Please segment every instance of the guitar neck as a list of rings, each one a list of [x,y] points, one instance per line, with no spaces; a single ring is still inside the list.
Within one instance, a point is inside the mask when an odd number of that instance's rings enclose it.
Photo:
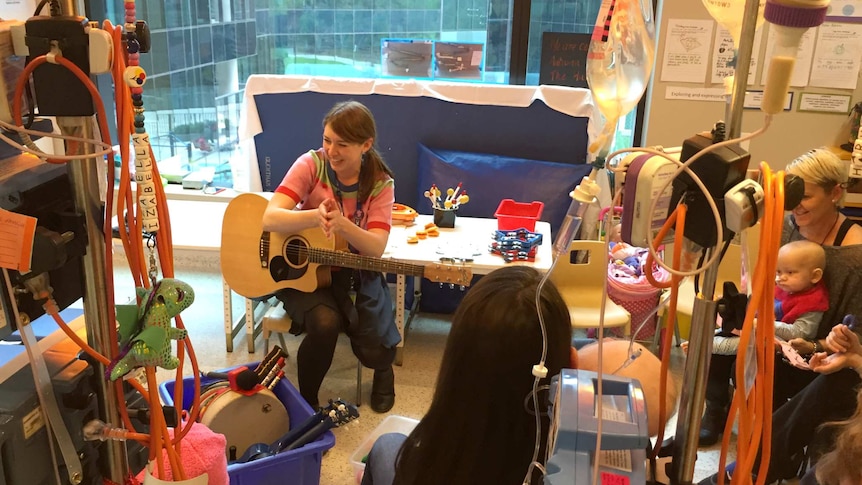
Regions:
[[[309,260],[314,263],[323,265],[334,266],[387,273],[392,273],[423,277],[425,272],[425,266],[394,261],[360,255],[348,252],[317,248],[308,248]]]

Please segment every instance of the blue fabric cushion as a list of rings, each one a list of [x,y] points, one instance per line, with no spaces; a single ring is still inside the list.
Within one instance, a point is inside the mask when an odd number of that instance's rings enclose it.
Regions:
[[[570,164],[533,160],[489,154],[437,149],[418,144],[418,177],[417,212],[424,214],[433,214],[431,202],[423,195],[434,183],[443,191],[460,183],[471,199],[459,208],[457,216],[493,218],[502,199],[512,199],[518,202],[540,201],[545,204],[540,220],[550,222],[553,237],[560,226],[572,200],[568,194],[581,179],[589,173],[591,166],[586,164]],[[453,313],[466,292],[422,280],[420,310],[424,312],[443,313]],[[552,244],[553,240],[542,243]]]
[[[586,164],[570,164],[533,160],[489,154],[430,148],[418,143],[418,162],[417,211],[423,214],[432,214],[431,202],[423,195],[434,183],[444,191],[449,187],[454,187],[460,182],[470,197],[469,202],[458,209],[458,216],[492,218],[502,199],[512,199],[518,202],[542,201],[545,207],[539,220],[550,222],[553,236],[559,227],[571,202],[568,194],[583,177],[589,173],[591,166]]]

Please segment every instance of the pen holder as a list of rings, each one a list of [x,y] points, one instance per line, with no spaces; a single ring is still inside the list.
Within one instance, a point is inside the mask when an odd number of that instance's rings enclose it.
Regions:
[[[445,209],[434,209],[434,224],[439,227],[444,228],[454,228],[455,224],[456,215],[456,211],[452,209],[447,210]]]

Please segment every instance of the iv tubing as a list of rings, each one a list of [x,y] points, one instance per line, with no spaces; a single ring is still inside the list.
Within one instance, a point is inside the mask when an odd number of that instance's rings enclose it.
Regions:
[[[545,469],[538,461],[538,457],[541,441],[541,413],[539,412],[538,391],[538,385],[541,378],[534,373],[534,377],[533,386],[530,395],[532,398],[536,429],[534,450],[530,464],[523,482],[525,484],[530,484],[532,480],[532,471],[534,467],[540,469],[542,474],[545,475]],[[557,263],[560,258],[555,258],[552,263],[551,268],[544,274],[537,287],[535,302],[542,339],[542,346],[540,362],[534,367],[543,369],[547,372],[545,365],[547,354],[547,331],[543,316],[541,300],[542,300],[542,291],[552,272]]]
[[[688,166],[704,155],[718,148],[743,142],[761,135],[770,127],[772,115],[766,115],[763,126],[756,131],[742,137],[713,144],[699,151],[683,163],[670,157],[665,153],[654,149],[633,147],[616,151],[608,156],[612,158],[620,154],[635,151],[654,154],[663,158],[680,167],[669,177],[658,193],[663,193],[676,177],[684,171],[688,174],[704,194],[707,202],[711,209],[716,223],[717,244],[724,240],[723,227],[717,206],[702,181]],[[683,276],[692,276],[703,272],[718,261],[720,253],[716,251],[711,257],[701,268],[686,272],[676,270],[666,265],[657,255],[655,245],[651,243],[647,245],[650,254],[660,266],[672,274]],[[656,209],[659,198],[653,198],[648,214],[654,213]],[[611,168],[615,172],[624,172],[625,168]]]
[[[600,461],[597,457],[600,455],[602,440],[603,418],[603,376],[604,372],[603,363],[604,320],[608,296],[607,291],[607,281],[602,287],[602,293],[599,317],[597,355],[596,401],[598,409],[597,417],[596,439],[592,475],[592,483],[601,483],[599,480],[599,465]],[[605,238],[604,251],[603,255],[606,259],[609,253],[608,248],[609,238]],[[606,234],[609,234],[610,228],[609,221],[605,228]],[[605,280],[607,277],[607,270],[605,270]]]

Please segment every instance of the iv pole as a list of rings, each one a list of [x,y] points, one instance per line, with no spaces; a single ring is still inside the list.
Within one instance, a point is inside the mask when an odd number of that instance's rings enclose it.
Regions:
[[[105,252],[103,226],[104,217],[111,217],[103,211],[99,193],[99,174],[96,167],[97,161],[90,159],[75,159],[68,163],[69,177],[77,211],[83,215],[87,234],[87,249],[82,261],[84,276],[83,296],[85,324],[88,342],[96,351],[105,355],[109,354],[110,342],[108,328],[114,324],[114,317],[107,314],[107,305],[105,265]],[[123,483],[129,474],[127,449],[124,441],[108,440],[101,445],[103,476],[116,483]],[[106,379],[95,379],[98,383],[96,391],[101,420],[110,423],[120,423],[119,400],[112,383]],[[57,124],[61,134],[93,139],[96,133],[94,117],[57,116]],[[60,9],[64,15],[83,15],[85,5],[79,0],[62,0]],[[92,152],[92,145],[79,142],[77,153],[67,153],[85,155]],[[104,376],[105,367],[95,362],[97,376]]]
[[[714,264],[703,273],[701,293],[696,296],[693,303],[691,333],[689,348],[684,371],[677,425],[673,447],[673,454],[670,478],[673,485],[692,484],[693,479],[702,413],[705,401],[706,383],[713,340],[717,302],[713,299],[719,264]],[[744,100],[756,26],[759,0],[746,0],[737,53],[733,88],[730,102],[726,114],[726,129],[729,139],[740,137]],[[708,249],[707,260],[711,257],[716,248]]]

